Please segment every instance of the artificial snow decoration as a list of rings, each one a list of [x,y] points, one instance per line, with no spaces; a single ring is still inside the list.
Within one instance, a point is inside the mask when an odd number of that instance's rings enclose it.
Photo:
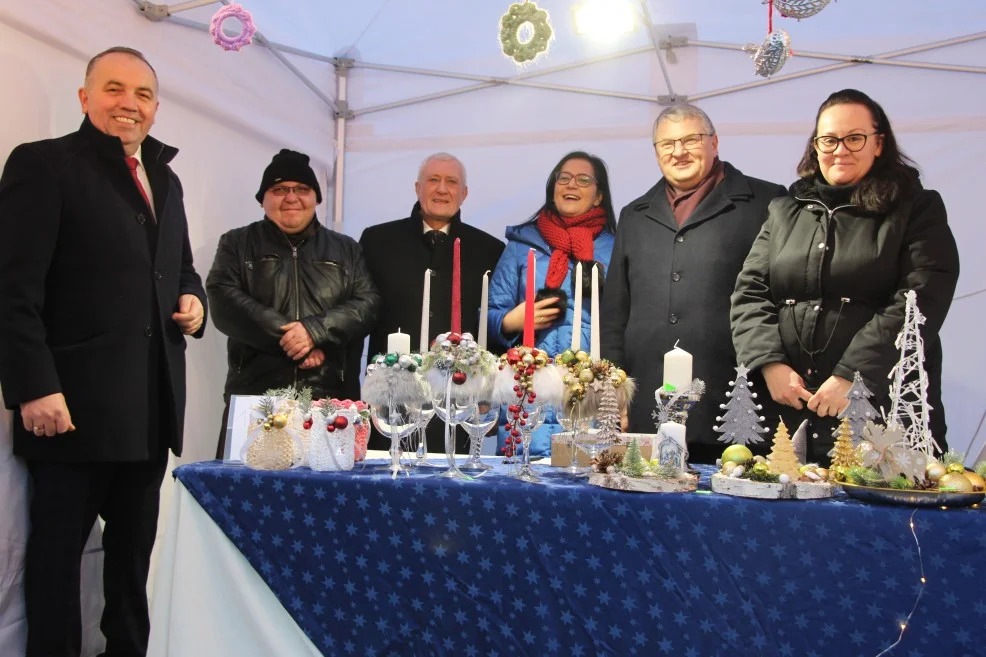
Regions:
[[[762,435],[768,431],[759,424],[766,419],[758,413],[763,407],[755,402],[757,394],[750,390],[752,384],[746,380],[750,369],[741,363],[736,369],[736,380],[730,383],[733,387],[733,391],[725,393],[729,401],[719,406],[726,411],[722,416],[715,417],[718,424],[712,430],[724,434],[717,439],[721,442],[733,444],[755,444],[763,441]]]
[[[503,54],[519,64],[524,64],[547,52],[553,33],[549,20],[549,15],[547,11],[539,8],[535,3],[529,1],[510,5],[508,12],[501,17],[499,39]],[[527,41],[522,42],[520,33],[525,25],[529,25],[532,34]]]
[[[453,400],[475,400],[492,387],[494,377],[498,368],[497,358],[487,350],[481,348],[470,333],[444,333],[437,336],[430,349],[423,357],[420,369],[431,389],[433,396],[444,395],[450,380],[453,384],[451,388],[451,396]]]
[[[788,18],[794,18],[799,20],[813,16],[817,14],[829,4],[830,0],[773,0],[774,5],[782,16]],[[764,4],[768,4],[770,0],[764,0]]]
[[[890,389],[891,408],[887,421],[888,428],[897,427],[902,431],[904,441],[910,448],[921,451],[929,457],[942,451],[930,433],[929,418],[930,405],[927,400],[928,377],[924,367],[924,350],[920,327],[926,321],[917,306],[915,290],[909,290],[905,295],[906,302],[904,324],[894,344],[901,352],[900,359],[887,377],[893,379]]]
[[[767,78],[777,73],[782,69],[791,53],[790,46],[790,38],[786,31],[779,29],[770,32],[760,45],[748,44],[742,50],[749,53],[754,62],[754,71],[756,75]]]
[[[876,422],[880,417],[877,411],[868,400],[874,395],[866,386],[858,370],[854,375],[854,380],[846,396],[849,401],[848,405],[838,417],[849,421],[850,433],[854,445],[858,445],[863,436],[863,430],[867,422]]]
[[[417,371],[421,364],[421,356],[417,354],[408,354],[400,355],[393,353],[377,355],[368,366],[362,389],[361,397],[371,406],[381,406],[391,404],[421,404],[429,399],[429,393],[425,383]]]

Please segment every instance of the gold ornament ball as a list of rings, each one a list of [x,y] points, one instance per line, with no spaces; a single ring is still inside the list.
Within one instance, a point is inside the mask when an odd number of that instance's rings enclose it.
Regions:
[[[945,467],[946,473],[964,473],[965,469],[963,465],[959,463],[951,463]]]
[[[971,482],[974,491],[982,491],[986,490],[986,480],[978,474],[970,471],[967,471],[962,474]]]
[[[936,462],[929,464],[926,468],[926,475],[927,479],[933,482],[938,482],[946,473],[946,469],[943,464]]]
[[[722,463],[721,472],[725,474],[731,473],[732,471],[736,467],[736,463],[732,461],[726,461]]]
[[[753,455],[751,451],[747,446],[740,444],[733,444],[725,449],[721,457],[723,462],[731,461],[738,465],[741,465],[746,463],[753,459]]]
[[[270,431],[272,427],[271,423],[267,422],[264,422],[263,427],[264,431]]]
[[[755,463],[752,471],[758,475],[766,475],[769,471],[769,467],[764,463]]]
[[[580,372],[579,377],[580,381],[584,383],[590,383],[594,380],[594,375],[590,369],[585,369]]]
[[[938,486],[940,490],[946,490],[950,492],[957,492],[964,493],[973,492],[973,484],[963,473],[947,473],[938,480]]]
[[[283,414],[277,414],[272,417],[271,424],[274,428],[283,429],[287,424],[287,417]]]
[[[828,469],[820,467],[816,469],[816,473],[821,479],[826,480],[829,478],[829,471]]]
[[[535,361],[538,366],[543,367],[547,364],[547,359],[548,361],[547,355],[543,352],[539,352],[539,354],[535,357]]]
[[[533,355],[529,354],[525,354],[522,359],[522,362],[527,365],[532,365],[535,361],[535,359]]]
[[[581,383],[576,383],[571,386],[570,390],[572,395],[576,397],[581,397],[585,391],[585,386]]]
[[[589,356],[587,352],[581,350],[576,353],[576,359],[580,361],[587,361],[589,360]]]

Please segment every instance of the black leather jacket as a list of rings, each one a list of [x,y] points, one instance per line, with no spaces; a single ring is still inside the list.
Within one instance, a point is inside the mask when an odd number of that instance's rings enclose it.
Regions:
[[[221,237],[206,286],[215,326],[228,337],[228,371],[225,394],[260,394],[270,388],[311,386],[316,397],[340,395],[344,387],[347,346],[364,338],[372,327],[380,310],[381,298],[367,270],[359,244],[353,239],[325,228],[315,218],[304,232],[290,239],[271,220],[265,219],[228,232]],[[280,327],[292,321],[300,321],[325,355],[323,366],[302,370],[286,356],[279,344],[283,332]]]

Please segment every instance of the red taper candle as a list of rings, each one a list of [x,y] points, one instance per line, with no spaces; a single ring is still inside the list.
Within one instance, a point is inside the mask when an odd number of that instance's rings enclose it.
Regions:
[[[460,250],[460,238],[456,238],[453,245],[452,289],[451,310],[451,332],[457,334],[461,334],[461,273]]]
[[[525,314],[523,340],[523,345],[529,347],[534,347],[535,288],[536,272],[535,254],[533,249],[529,249],[527,260],[527,274],[525,296]]]

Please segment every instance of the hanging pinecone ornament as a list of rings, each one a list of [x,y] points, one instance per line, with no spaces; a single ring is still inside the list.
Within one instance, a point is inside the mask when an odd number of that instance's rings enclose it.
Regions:
[[[798,20],[811,17],[817,14],[829,4],[830,0],[774,0],[774,4],[781,15],[787,18],[794,18]],[[764,0],[764,4],[768,4],[770,0]]]

